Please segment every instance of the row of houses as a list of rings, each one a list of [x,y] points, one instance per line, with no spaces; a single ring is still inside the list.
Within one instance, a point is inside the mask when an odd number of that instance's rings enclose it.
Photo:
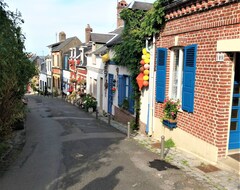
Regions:
[[[178,148],[192,153],[211,162],[218,162],[224,160],[231,159],[232,155],[240,154],[240,7],[240,3],[236,0],[177,0],[165,6],[165,26],[159,29],[159,33],[146,40],[146,49],[150,56],[148,87],[141,90],[140,125],[139,131],[156,139],[160,139],[162,135],[173,140]],[[45,60],[45,75],[40,74],[40,86],[42,90],[47,86],[48,91],[66,94],[79,88],[83,88],[88,94],[92,94],[97,100],[99,111],[111,114],[116,120],[125,124],[135,119],[134,101],[132,97],[132,81],[137,79],[132,77],[126,67],[116,65],[112,60],[114,53],[113,46],[121,42],[121,33],[124,27],[124,23],[119,17],[119,13],[124,7],[133,10],[150,10],[153,4],[134,1],[129,4],[123,0],[117,3],[117,29],[106,34],[94,33],[89,25],[85,28],[86,36],[85,43],[81,42],[77,37],[67,38],[64,33],[60,33],[59,42],[48,46],[51,53]],[[179,100],[181,107],[178,113],[176,128],[170,128],[162,123],[164,102],[166,99]],[[104,62],[102,58],[107,53],[110,61]],[[122,109],[123,104],[127,101],[127,109]]]

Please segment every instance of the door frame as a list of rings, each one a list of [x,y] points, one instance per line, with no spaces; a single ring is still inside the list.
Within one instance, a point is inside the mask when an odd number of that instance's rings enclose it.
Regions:
[[[231,126],[232,110],[232,103],[233,99],[234,85],[235,72],[236,72],[235,70],[237,62],[237,54],[239,54],[239,60],[240,58],[240,52],[236,52],[235,54],[234,52],[233,59],[232,73],[231,94],[231,99],[230,104],[229,119],[228,132],[227,147],[228,153],[232,153],[239,152],[240,150],[240,148],[235,149],[231,149],[229,148],[231,133],[230,135],[231,130]],[[239,115],[238,117],[240,117]]]

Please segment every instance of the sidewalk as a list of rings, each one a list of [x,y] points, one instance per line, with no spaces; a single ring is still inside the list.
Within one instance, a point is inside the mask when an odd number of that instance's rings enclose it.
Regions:
[[[230,171],[219,164],[215,165],[212,165],[201,159],[191,154],[181,150],[177,148],[171,148],[169,149],[165,149],[165,161],[180,168],[180,169],[184,171],[191,176],[195,177],[198,180],[211,185],[214,189],[225,190],[240,190],[240,176],[234,172]],[[159,141],[153,139],[143,134],[137,133],[131,135],[131,138],[138,142],[138,143],[154,153],[159,154],[160,159],[160,145]],[[110,120],[110,126],[114,127],[127,135],[127,126],[124,125],[113,120]],[[98,115],[98,119],[102,120],[108,124],[109,122],[108,117],[103,117],[105,116]],[[92,116],[96,117],[96,112],[92,112]]]

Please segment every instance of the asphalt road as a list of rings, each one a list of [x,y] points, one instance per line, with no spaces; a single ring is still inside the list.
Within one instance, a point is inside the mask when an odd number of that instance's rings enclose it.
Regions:
[[[208,186],[193,178],[179,169],[159,160],[159,156],[149,151],[133,140],[125,137],[127,136],[114,128],[101,121],[96,119],[84,111],[60,99],[40,96],[29,96],[29,101],[28,105],[29,111],[26,123],[26,144],[16,160],[0,179],[0,190],[59,190],[71,189],[82,190],[113,190],[111,189],[124,190],[134,189],[141,190],[192,190],[207,190]]]

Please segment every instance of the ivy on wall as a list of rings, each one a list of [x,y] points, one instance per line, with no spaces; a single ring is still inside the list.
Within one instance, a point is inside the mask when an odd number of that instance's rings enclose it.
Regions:
[[[164,22],[164,0],[158,0],[154,2],[152,9],[147,11],[141,10],[123,9],[120,14],[120,18],[124,20],[124,28],[122,34],[122,39],[121,43],[116,45],[114,48],[115,54],[114,61],[117,65],[126,66],[132,78],[135,79],[139,73],[139,63],[141,59],[142,52],[142,48],[145,47],[145,41],[146,37],[150,37],[158,33]],[[136,80],[132,81],[134,92],[135,90],[134,98],[136,101],[135,105],[136,115],[136,120],[135,126],[138,126],[139,121],[140,109],[140,97],[141,93],[138,88]]]

